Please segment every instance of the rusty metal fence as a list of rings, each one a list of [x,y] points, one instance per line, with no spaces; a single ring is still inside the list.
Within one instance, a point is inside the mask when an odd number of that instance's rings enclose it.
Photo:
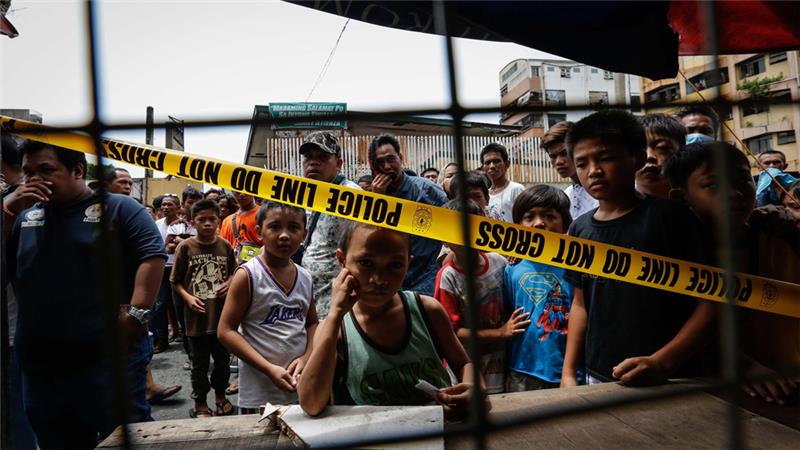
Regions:
[[[497,137],[481,136],[463,136],[461,145],[464,150],[467,169],[477,169],[481,166],[480,155],[481,149],[488,144],[494,142],[504,145],[508,150],[511,165],[508,172],[509,179],[523,184],[556,183],[564,183],[568,181],[559,177],[552,168],[547,155],[540,147],[540,138]],[[437,135],[427,136],[402,136],[397,136],[406,167],[420,173],[425,169],[431,167],[441,170],[444,166],[456,161],[456,147],[452,136]],[[265,169],[302,176],[302,161],[297,157],[303,138],[272,138],[267,140]],[[346,177],[353,180],[370,173],[367,160],[368,145],[377,136],[349,136],[341,139],[343,165],[342,170]]]
[[[425,165],[438,166],[452,158],[461,170],[474,168],[477,160],[476,154],[484,140],[464,137],[461,122],[467,114],[501,111],[498,107],[464,108],[459,104],[453,38],[448,35],[448,11],[446,2],[434,1],[434,25],[445,41],[451,105],[444,109],[425,109],[332,115],[330,119],[344,119],[348,120],[394,118],[398,115],[449,115],[454,124],[451,138],[423,137],[405,141],[406,157],[416,171]],[[473,396],[472,414],[464,423],[448,427],[442,435],[472,435],[476,448],[485,448],[488,433],[518,425],[631,403],[652,401],[669,396],[686,395],[694,391],[688,390],[660,394],[646,393],[591,404],[557,403],[533,413],[524,411],[508,420],[489,422],[486,407],[477,394]],[[723,350],[723,377],[697,389],[728,392],[733,400],[730,404],[726,447],[737,448],[743,447],[741,423],[736,402],[743,376],[737,364],[737,355],[740,348],[735,306],[732,297],[733,289],[728,289],[728,300],[721,323],[721,346]],[[144,129],[145,123],[108,123],[103,121],[98,101],[104,94],[96,49],[101,38],[97,33],[97,3],[89,0],[86,4],[88,47],[91,89],[92,122],[66,129],[89,132],[98,140],[108,130]],[[535,140],[522,143],[510,143],[509,148],[521,150],[511,159],[514,166],[531,168],[512,174],[515,180],[528,183],[556,181],[539,171],[549,169],[544,153],[538,153]],[[113,385],[119,403],[115,411],[108,412],[124,419],[125,380],[121,354],[115,345],[119,340],[113,305],[104,318],[107,322],[109,349],[114,349],[116,355]],[[722,208],[725,214],[718,226],[720,265],[731,275],[734,267],[732,252],[734,245],[728,208]],[[185,122],[186,128],[285,123],[314,117],[295,117],[290,119],[254,120],[250,118],[233,119],[211,118]],[[94,274],[97,285],[106,292],[120,292],[117,280],[107,276],[120,261],[107,251],[102,255],[107,264],[100,265],[100,273]],[[715,9],[714,2],[700,3],[708,38],[707,54],[717,55]],[[364,140],[345,141],[345,147],[354,149],[346,165],[351,167],[350,177],[365,172]],[[285,151],[276,157],[273,169],[299,174],[297,162],[289,160],[288,155],[298,153]],[[466,319],[469,327],[478,315],[473,279],[468,278],[466,295],[470,306]],[[730,188],[725,165],[719,165],[720,198],[727,201]],[[379,442],[412,440],[429,436],[410,431],[402,436],[384,436]],[[509,107],[502,111],[533,112],[547,112],[547,106],[528,105],[524,107]],[[718,92],[703,104],[714,106],[724,104],[729,106],[739,103],[722,99]],[[467,214],[462,214],[460,226],[465,242],[471,242]],[[473,335],[468,350],[473,361],[478,361],[475,327],[471,327]],[[597,109],[590,105],[559,107],[559,111]],[[275,146],[287,149],[297,147],[297,141],[275,142]],[[106,224],[101,223],[101,239],[107,239],[110,232]],[[350,446],[364,446],[375,442],[365,442],[356,436]],[[779,374],[798,375],[800,368],[794,367]],[[1,448],[7,448],[8,438],[5,425]],[[467,258],[466,273],[472,272],[472,258]],[[784,99],[771,99],[771,103],[797,103]],[[3,420],[8,421],[8,410],[3,410]],[[97,166],[102,168],[102,155],[98,154],[99,162]],[[605,105],[624,109],[628,105]],[[7,373],[7,360],[2,370]],[[124,431],[125,443],[130,444]],[[476,379],[478,368],[475,364]]]

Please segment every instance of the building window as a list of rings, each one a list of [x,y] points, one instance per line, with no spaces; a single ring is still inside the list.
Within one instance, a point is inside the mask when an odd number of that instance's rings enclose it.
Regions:
[[[614,73],[606,70],[606,71],[603,72],[604,76],[604,79],[609,80],[613,80],[614,78]]]
[[[566,67],[560,69],[560,74],[562,78],[570,78],[570,68]]]
[[[581,68],[579,67],[573,67],[573,72],[578,73],[582,72],[581,71]]]
[[[704,72],[689,79],[686,83],[687,94],[694,92],[694,84],[701,90],[715,87],[728,82],[729,78],[727,68],[722,68],[716,71],[712,70]]]
[[[737,65],[739,72],[741,78],[744,78],[756,75],[765,72],[766,69],[765,64],[765,58],[762,56],[746,61]]]
[[[518,69],[519,64],[517,61],[513,66],[504,72],[501,77],[501,81],[504,82],[514,74]]]
[[[552,72],[556,69],[552,66],[548,66],[547,69],[548,72]]]
[[[745,142],[751,151],[757,153],[761,153],[765,151],[772,150],[772,134],[767,134],[765,135],[749,139],[748,138]]]
[[[591,68],[590,72],[593,74],[597,74],[598,73],[598,69],[596,68]]]
[[[634,112],[640,112],[641,110],[641,100],[639,95],[631,95],[630,99],[630,103],[631,111]]]
[[[521,126],[525,130],[531,128],[543,128],[543,113],[531,113],[523,118],[515,124]]]
[[[664,86],[658,89],[645,94],[645,103],[659,103],[663,104],[670,103],[681,98],[678,84],[673,84],[671,85]]]
[[[608,92],[602,91],[589,91],[589,105],[604,105],[608,104]]]
[[[786,61],[787,59],[787,53],[788,52],[785,51],[781,52],[774,52],[769,54],[769,63],[771,64],[775,64],[779,62]]]
[[[785,131],[777,133],[777,144],[780,145],[792,143],[796,142],[795,132],[793,131]]]
[[[566,106],[565,94],[565,90],[545,90],[545,106]]]
[[[769,112],[769,104],[765,103],[749,101],[741,103],[741,110],[743,116],[747,116],[761,113],[765,112]]]
[[[548,128],[552,127],[556,124],[560,122],[566,121],[566,114],[559,114],[547,113]]]
[[[507,95],[508,91],[508,84],[505,84],[501,87],[500,92],[501,97]]]
[[[531,66],[530,68],[532,77],[538,77],[540,76],[540,72],[539,67],[535,67]]]

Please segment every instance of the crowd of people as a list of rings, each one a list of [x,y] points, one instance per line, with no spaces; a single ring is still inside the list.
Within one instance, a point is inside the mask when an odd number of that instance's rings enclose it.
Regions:
[[[124,169],[108,170],[92,191],[85,183],[85,155],[28,140],[12,153],[15,143],[3,140],[3,172],[11,188],[4,199],[6,260],[16,331],[12,347],[19,419],[28,421],[40,448],[92,447],[119,423],[151,420],[149,404],[174,394],[180,386],[163,387],[153,381],[149,366],[152,355],[181,340],[191,375],[192,417],[256,413],[262,405],[298,403],[310,415],[318,415],[330,404],[408,405],[436,402],[450,419],[465,417],[474,391],[483,395],[618,381],[630,386],[664,383],[668,377],[709,377],[718,374],[717,303],[484,251],[466,252],[459,246],[218,189],[161,195],[147,209],[129,197],[132,179]],[[367,151],[372,174],[351,182],[342,175],[341,147],[331,132],[311,132],[299,149],[305,178],[458,210],[466,203],[468,213],[687,261],[717,265],[715,225],[723,214],[717,194],[715,167],[722,162],[730,175],[730,209],[737,245],[732,250],[739,271],[795,283],[800,282],[800,183],[785,172],[787,159],[779,152],[762,152],[760,162],[772,177],[756,186],[747,157],[732,145],[716,140],[720,122],[712,110],[695,106],[674,117],[659,113],[638,117],[616,109],[597,112],[575,123],[563,122],[551,126],[540,143],[556,171],[570,183],[565,191],[546,184],[526,186],[509,179],[509,150],[496,142],[481,149],[481,168],[459,175],[455,164],[410,175],[398,140],[389,134],[376,137]],[[800,320],[742,309],[742,367],[746,375],[760,376],[800,364]],[[797,397],[797,383],[789,376],[747,382],[746,393],[782,405]],[[113,390],[114,349],[106,322],[113,313],[124,355],[125,395]],[[472,281],[479,314],[470,330],[467,279]],[[474,334],[480,359],[472,362],[464,348]],[[421,380],[437,388],[432,395],[414,387]],[[238,384],[230,384],[232,354],[239,374]],[[115,412],[124,398],[125,416]],[[227,397],[238,392],[235,406]],[[206,397],[214,389],[213,407]]]

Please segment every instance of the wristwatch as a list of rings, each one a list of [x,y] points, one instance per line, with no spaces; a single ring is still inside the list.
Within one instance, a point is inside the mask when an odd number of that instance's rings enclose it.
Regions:
[[[152,315],[152,310],[148,309],[140,309],[133,306],[129,306],[127,312],[130,316],[138,320],[141,324],[146,325],[149,321]]]

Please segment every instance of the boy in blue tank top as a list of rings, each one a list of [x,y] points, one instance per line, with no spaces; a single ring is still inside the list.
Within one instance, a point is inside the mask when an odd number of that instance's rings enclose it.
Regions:
[[[453,332],[446,311],[434,298],[400,290],[410,259],[408,235],[366,224],[350,222],[344,231],[337,254],[342,270],[334,281],[329,314],[319,327],[311,354],[298,387],[300,406],[311,416],[319,415],[332,400],[337,404],[376,405],[411,405],[428,403],[432,399],[414,387],[420,379],[438,387],[434,400],[443,406],[446,417],[453,418],[465,415],[470,401],[471,387],[477,381],[472,378],[472,366],[463,348]],[[460,383],[452,387],[443,359],[458,376]]]

